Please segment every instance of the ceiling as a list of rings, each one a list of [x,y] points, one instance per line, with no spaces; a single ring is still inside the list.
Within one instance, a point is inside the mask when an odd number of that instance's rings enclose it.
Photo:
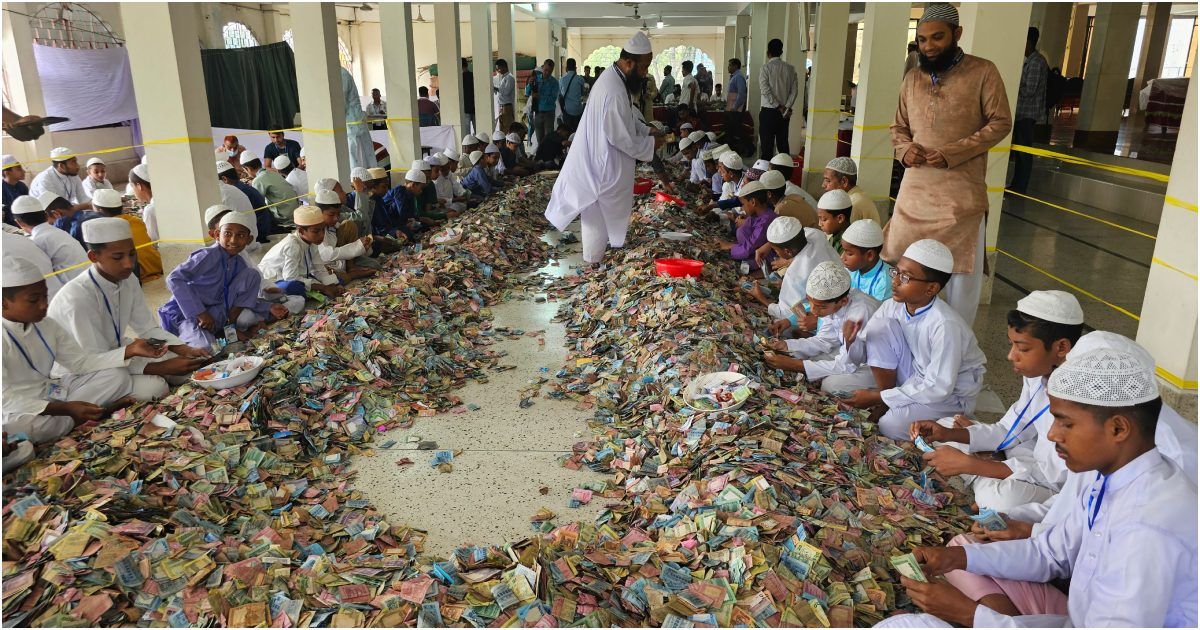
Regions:
[[[525,3],[516,5],[521,11],[540,18],[549,18],[563,23],[568,27],[640,27],[643,21],[652,27],[661,19],[666,26],[724,26],[731,17],[749,10],[749,2],[623,2],[553,2],[549,3]]]

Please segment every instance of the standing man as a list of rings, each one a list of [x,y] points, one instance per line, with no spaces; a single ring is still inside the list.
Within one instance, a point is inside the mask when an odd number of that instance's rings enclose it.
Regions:
[[[527,86],[530,98],[533,103],[535,140],[540,143],[543,137],[553,133],[556,108],[559,91],[559,81],[552,75],[555,65],[552,59],[546,59],[543,64],[540,80]]]
[[[372,101],[366,106],[366,114],[368,119],[372,120],[372,128],[379,130],[387,130],[386,119],[387,115],[386,104],[381,98],[381,92],[377,87],[371,90]]]
[[[744,135],[743,113],[745,112],[748,94],[748,87],[741,60],[737,58],[730,58],[727,66],[729,77],[725,101],[725,119],[724,130],[728,144],[736,150],[741,149]]]
[[[658,92],[664,100],[669,95],[673,94],[676,82],[673,77],[673,70],[672,66],[668,65],[663,68],[663,78],[661,82],[658,86]],[[598,74],[601,68],[597,67],[597,72]]]
[[[372,168],[377,166],[376,156],[355,80],[346,69],[340,67],[346,116],[348,145],[351,168]],[[301,156],[298,151],[297,156],[289,156],[292,164],[299,164]]]
[[[767,60],[759,72],[759,82],[761,98],[761,106],[759,118],[760,157],[768,160],[777,152],[790,154],[788,135],[789,125],[797,95],[797,75],[794,67],[782,60],[783,42],[779,39],[773,39],[768,42],[766,53]]]
[[[496,59],[495,66],[495,73],[492,79],[493,90],[497,112],[498,128],[502,130],[507,130],[515,120],[515,79],[509,70],[507,59]]]
[[[639,30],[625,43],[618,59],[611,68],[602,73],[593,88],[578,131],[553,190],[545,216],[559,230],[565,229],[576,217],[580,217],[584,261],[592,265],[602,262],[607,245],[622,247],[632,213],[634,169],[637,161],[654,161],[658,171],[662,168],[653,154],[663,143],[663,137],[641,121],[631,105],[631,96],[640,91],[652,58],[650,39]]]
[[[984,254],[984,222],[988,206],[985,177],[988,150],[1002,140],[1013,126],[1003,81],[992,61],[965,54],[957,44],[962,33],[957,9],[948,4],[930,4],[918,24],[919,67],[905,76],[901,85],[897,112],[891,130],[895,158],[908,168],[900,186],[892,216],[885,229],[886,236],[882,257],[894,265],[910,244],[920,239],[931,238],[950,248],[954,259],[953,275],[942,295],[970,326],[974,320],[981,290]]]
[[[1025,54],[1017,99],[1012,141],[1013,145],[1031,146],[1034,141],[1035,125],[1046,123],[1046,108],[1045,104],[1050,70],[1047,60],[1036,48],[1040,36],[1039,29],[1035,27],[1029,27],[1025,49]],[[1014,150],[1016,165],[1010,189],[1020,193],[1026,193],[1032,168],[1032,155]]]
[[[563,75],[560,82],[561,94],[559,98],[562,111],[562,117],[568,128],[573,132],[577,129],[583,110],[584,79],[576,73],[576,59],[568,58],[566,65],[567,72]]]
[[[468,123],[468,127],[473,131],[477,133],[482,131],[476,127],[473,75],[470,69],[466,58],[461,58],[461,65],[462,74],[460,78],[463,86],[462,93],[465,100],[464,105],[464,110]]]
[[[714,83],[713,74],[703,64],[698,64],[697,67],[696,77],[700,93],[706,101],[713,93]]]
[[[679,83],[681,89],[681,93],[678,104],[683,104],[688,106],[691,111],[697,111],[697,106],[699,99],[699,89],[697,79],[692,73],[693,69],[693,65],[690,60],[686,60],[681,63],[682,73],[682,77]]]

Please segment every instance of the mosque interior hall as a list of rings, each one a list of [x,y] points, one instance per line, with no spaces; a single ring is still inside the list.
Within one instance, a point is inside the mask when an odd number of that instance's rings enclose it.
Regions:
[[[1143,438],[1164,481],[1141,491],[1195,514],[1198,393],[1197,52],[1199,14],[1196,2],[0,2],[3,33],[4,301],[4,626],[475,627],[925,627],[994,624],[1038,613],[1067,625],[1196,625],[1196,607],[1162,597],[1128,619],[1103,616],[1096,590],[1065,574],[1017,591],[982,545],[1082,526],[1077,552],[1140,566],[1128,551],[1088,547],[1094,519],[1133,518],[1133,498],[1092,501],[1126,482],[1100,460]],[[1061,432],[1060,398],[1079,410],[1121,408],[1119,439],[1086,450]],[[1196,566],[1195,525],[1152,549]],[[1071,376],[1128,405],[1065,394]],[[10,297],[30,284],[45,286],[42,313]],[[113,278],[112,243],[130,241],[125,278]],[[1150,599],[1143,586],[1110,575],[1104,586]],[[959,617],[929,603],[951,591]],[[888,338],[908,355],[876,361]],[[84,400],[111,381],[111,397]]]

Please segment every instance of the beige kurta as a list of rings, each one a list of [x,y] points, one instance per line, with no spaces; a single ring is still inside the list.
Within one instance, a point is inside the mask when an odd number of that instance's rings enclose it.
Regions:
[[[912,242],[925,238],[935,239],[946,245],[955,257],[954,273],[971,273],[974,269],[979,227],[988,210],[985,176],[988,150],[1002,140],[1011,130],[1012,121],[1008,99],[1002,79],[992,61],[965,54],[960,63],[940,76],[938,84],[934,85],[929,74],[918,68],[906,74],[902,82],[897,112],[891,129],[895,158],[901,160],[913,142],[929,150],[938,150],[945,157],[947,168],[920,166],[906,169],[891,218],[885,228],[885,243],[881,257],[894,264]]]
[[[782,198],[774,207],[775,213],[780,216],[789,216],[800,220],[803,227],[817,227],[817,215],[816,210],[799,195],[789,195]]]
[[[852,209],[850,217],[851,222],[869,218],[877,223],[882,223],[875,203],[856,185],[847,191],[852,203]]]

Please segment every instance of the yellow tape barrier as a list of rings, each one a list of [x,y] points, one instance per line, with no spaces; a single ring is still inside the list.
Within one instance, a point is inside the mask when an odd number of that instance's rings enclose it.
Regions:
[[[1088,219],[1140,236],[1156,241],[1156,236],[1110,221],[1037,198],[1005,188],[996,189],[994,188],[988,188],[989,192],[1001,191],[1010,193],[1020,197],[1034,201],[1062,211]]]
[[[1098,296],[1051,273],[1002,249],[996,248],[995,251],[1027,267],[1070,288],[1080,294],[1086,296],[1107,306],[1137,321],[1141,321],[1139,316]]]
[[[1166,175],[1144,170],[1098,162],[1080,157],[1043,149],[1021,145],[1012,145],[1012,150],[1021,152],[1036,156],[1052,158],[1075,165],[1085,166],[1117,173],[1136,176],[1161,182],[1168,182],[1170,178]]]
[[[1197,204],[1188,202],[1168,195],[1164,199],[1166,203],[1195,213],[1198,211]]]

